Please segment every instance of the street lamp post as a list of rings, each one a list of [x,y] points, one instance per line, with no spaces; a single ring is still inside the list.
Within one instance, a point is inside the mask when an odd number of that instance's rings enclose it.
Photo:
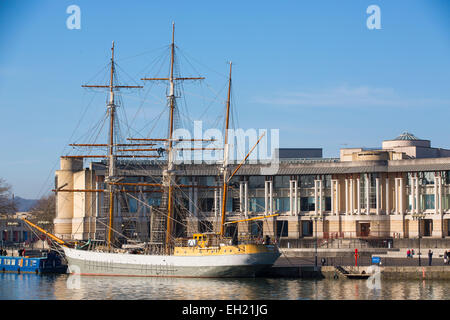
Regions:
[[[413,220],[418,221],[418,244],[419,254],[418,252],[419,257],[418,262],[419,260],[419,266],[421,266],[421,251],[420,244],[421,234],[420,230],[421,220],[423,220],[425,216],[426,215],[422,213],[412,214]]]

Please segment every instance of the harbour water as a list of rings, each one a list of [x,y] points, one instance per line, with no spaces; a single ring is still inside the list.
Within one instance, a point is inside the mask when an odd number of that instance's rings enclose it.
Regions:
[[[429,280],[425,281],[411,280],[382,280],[376,288],[367,285],[367,280],[302,279],[257,278],[253,279],[199,279],[165,278],[111,277],[103,277],[91,276],[77,277],[66,275],[45,275],[4,273],[0,275],[0,300],[7,300],[420,300],[450,300],[450,281],[442,280]]]

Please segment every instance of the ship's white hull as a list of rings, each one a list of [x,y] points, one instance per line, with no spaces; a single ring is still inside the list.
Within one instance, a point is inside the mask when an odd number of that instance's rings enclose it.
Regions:
[[[134,276],[161,277],[252,277],[262,270],[271,267],[280,255],[277,249],[269,252],[221,255],[189,256],[157,255],[149,255],[97,252],[73,249],[64,247],[65,255],[68,261],[69,272],[84,275]]]

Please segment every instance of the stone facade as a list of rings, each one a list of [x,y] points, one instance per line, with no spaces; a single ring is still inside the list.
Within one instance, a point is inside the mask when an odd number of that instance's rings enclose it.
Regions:
[[[450,158],[413,158],[395,149],[405,146],[391,142],[385,144],[390,149],[378,157],[373,153],[361,153],[361,148],[340,153],[343,159],[312,158],[308,159],[280,159],[278,171],[271,176],[263,175],[264,164],[244,164],[232,180],[226,207],[228,221],[274,214],[280,214],[276,218],[264,219],[244,224],[236,224],[239,232],[264,233],[278,238],[297,239],[313,237],[324,238],[416,238],[420,232],[421,237],[443,238],[449,236],[450,210]],[[106,171],[106,162],[91,162],[89,168],[83,168],[82,161],[71,158],[61,158],[61,169],[56,172],[57,210],[55,225],[56,235],[63,238],[83,239],[104,237],[110,195],[104,182]],[[218,232],[221,214],[222,191],[218,164],[185,164],[178,167],[178,183],[187,186],[210,186],[206,188],[189,187],[180,188],[177,203],[185,215],[181,234],[189,235],[196,232]],[[144,186],[129,186],[118,189],[115,205],[114,229],[126,236],[136,235],[144,240],[150,236],[153,211],[161,202],[161,189]],[[123,178],[123,182],[161,183],[163,162],[122,161],[117,163],[117,175]],[[423,147],[408,141],[408,147]],[[423,140],[417,139],[416,143],[423,144]],[[232,164],[232,170],[238,165]],[[72,189],[76,192],[64,192]],[[395,152],[401,155],[394,157]]]

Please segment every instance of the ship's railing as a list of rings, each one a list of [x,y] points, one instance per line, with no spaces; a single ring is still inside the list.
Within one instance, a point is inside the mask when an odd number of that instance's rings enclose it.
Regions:
[[[216,235],[211,235],[205,234],[203,238],[199,240],[192,238],[176,238],[174,243],[176,247],[194,247],[199,245],[205,247],[213,247],[223,245],[223,244],[228,245],[234,245],[249,244],[262,243],[264,242],[263,237],[259,236],[251,235],[240,235],[236,238],[228,237],[220,237]]]

